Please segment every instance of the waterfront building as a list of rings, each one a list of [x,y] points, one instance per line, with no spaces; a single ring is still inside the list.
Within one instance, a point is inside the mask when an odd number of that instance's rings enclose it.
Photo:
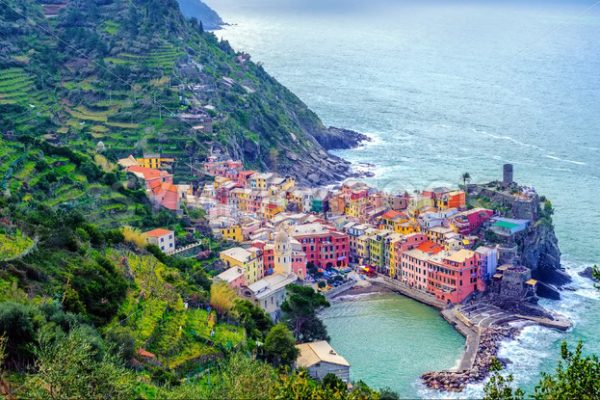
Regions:
[[[529,225],[530,221],[523,219],[515,219],[507,218],[495,217],[492,224],[491,229],[496,235],[511,237],[521,232],[526,230]]]
[[[454,252],[442,252],[432,256],[427,262],[427,291],[435,295],[438,299],[446,302],[455,304],[461,302],[478,289],[478,280],[480,279],[478,254],[470,250],[464,249]]]
[[[408,235],[402,235],[393,239],[390,244],[389,255],[389,276],[396,279],[401,279],[402,257],[403,254],[408,251],[414,249],[427,240],[427,236],[422,233],[413,233]]]
[[[468,235],[474,232],[493,216],[494,211],[482,208],[474,208],[474,209],[461,212],[453,216],[450,220],[450,227],[454,230],[462,235]]]
[[[456,209],[464,209],[466,206],[466,195],[464,191],[454,191],[446,193],[435,199],[437,200],[436,205],[439,210]]]
[[[299,355],[295,363],[295,368],[304,368],[308,370],[310,376],[315,379],[320,380],[324,378],[327,374],[333,374],[346,383],[350,383],[350,365],[347,360],[340,355],[332,348],[328,342],[324,341],[316,341],[318,342],[304,343],[295,346],[299,351]]]
[[[488,282],[496,272],[499,256],[497,248],[491,247],[480,246],[474,251],[479,254],[480,264],[480,275],[483,281]]]

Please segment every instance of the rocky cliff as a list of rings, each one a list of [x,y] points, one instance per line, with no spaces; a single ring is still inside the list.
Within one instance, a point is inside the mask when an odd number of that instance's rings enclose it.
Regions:
[[[544,221],[537,221],[524,238],[520,246],[520,251],[522,264],[532,270],[532,277],[546,283],[560,286],[572,280],[561,265],[561,253],[558,244],[558,240],[552,225]]]
[[[555,298],[560,296],[557,288],[572,280],[561,265],[561,254],[551,218],[552,212],[550,202],[529,190],[525,196],[522,190],[517,184],[507,189],[503,188],[499,182],[493,182],[486,185],[469,185],[469,196],[480,205],[492,208],[498,213],[506,217],[531,221],[529,229],[525,232],[518,235],[509,243],[503,243],[510,247],[515,245],[518,250],[518,257],[515,261],[530,269],[533,277],[541,282],[538,295]],[[546,204],[550,204],[548,209]]]

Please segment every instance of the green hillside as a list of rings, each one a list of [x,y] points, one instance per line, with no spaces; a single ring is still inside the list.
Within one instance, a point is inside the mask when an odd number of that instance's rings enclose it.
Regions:
[[[179,176],[190,174],[188,164],[197,164],[213,149],[219,149],[245,161],[249,167],[272,169],[306,178],[307,172],[314,172],[319,179],[328,180],[344,176],[348,168],[342,161],[326,154],[315,138],[322,140],[329,132],[314,113],[293,94],[267,74],[261,66],[252,62],[248,55],[236,53],[226,42],[219,42],[212,33],[205,33],[197,22],[183,17],[175,0],[110,0],[98,1],[4,0],[0,12],[0,128],[20,134],[37,134],[56,133],[61,142],[84,152],[94,148],[99,140],[106,145],[109,158],[159,151],[179,160],[176,171]],[[196,120],[197,116],[212,119],[212,130]],[[192,114],[195,118],[186,118],[184,114]],[[330,162],[320,165],[326,157]]]

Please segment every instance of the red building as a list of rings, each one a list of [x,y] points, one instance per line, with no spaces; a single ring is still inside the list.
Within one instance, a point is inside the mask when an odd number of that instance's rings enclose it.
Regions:
[[[334,229],[318,223],[307,224],[295,226],[291,235],[295,239],[301,244],[303,253],[305,253],[307,262],[311,262],[320,267],[334,266],[335,267],[345,267],[348,265],[349,249],[349,238],[347,234],[339,232]]]
[[[264,271],[263,276],[271,275],[273,273],[275,260],[274,247],[271,243],[267,244],[263,241],[257,240],[252,242],[252,246],[258,248],[262,250],[263,264]]]
[[[472,233],[478,229],[483,223],[487,221],[493,216],[494,212],[491,210],[480,208],[477,208],[470,210],[459,213],[452,217],[452,223],[459,233],[463,235],[467,235]]]

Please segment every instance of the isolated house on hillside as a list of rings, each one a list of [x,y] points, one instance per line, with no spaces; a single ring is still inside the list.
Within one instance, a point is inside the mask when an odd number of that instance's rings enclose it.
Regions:
[[[299,351],[299,355],[296,361],[296,368],[306,368],[309,372],[310,376],[316,379],[321,379],[329,373],[334,374],[343,381],[347,383],[350,381],[350,365],[346,359],[340,355],[331,347],[327,341],[316,341],[316,342],[300,344],[295,346]]]

